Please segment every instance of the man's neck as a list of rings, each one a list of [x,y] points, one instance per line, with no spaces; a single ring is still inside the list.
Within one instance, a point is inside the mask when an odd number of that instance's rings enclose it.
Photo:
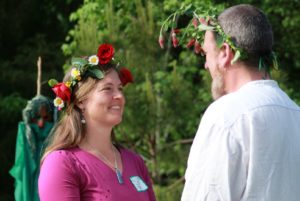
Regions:
[[[265,72],[256,70],[255,68],[250,68],[240,64],[234,64],[227,69],[225,75],[224,74],[225,88],[226,92],[229,93],[236,91],[241,87],[249,82],[257,80],[269,79],[269,76],[265,76]]]

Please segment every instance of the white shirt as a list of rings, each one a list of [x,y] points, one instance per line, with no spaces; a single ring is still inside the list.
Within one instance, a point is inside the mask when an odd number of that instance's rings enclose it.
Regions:
[[[247,83],[237,91],[226,95],[220,98],[210,105],[203,117],[192,145],[188,161],[188,165],[185,176],[186,181],[181,201],[300,201],[300,108],[280,89],[275,81],[269,80],[261,80]]]

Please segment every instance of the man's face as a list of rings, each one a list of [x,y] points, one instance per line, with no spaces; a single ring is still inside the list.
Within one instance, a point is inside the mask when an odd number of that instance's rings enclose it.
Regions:
[[[219,48],[218,48],[215,40],[214,33],[210,31],[206,31],[204,39],[203,50],[206,58],[205,65],[205,69],[209,70],[212,80],[211,90],[214,101],[215,100],[226,94],[225,90],[224,77],[224,72],[220,69],[219,60],[219,52],[220,52]]]

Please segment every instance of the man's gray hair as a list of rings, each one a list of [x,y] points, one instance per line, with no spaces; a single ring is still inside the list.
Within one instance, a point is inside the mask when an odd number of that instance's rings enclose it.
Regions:
[[[218,17],[218,21],[222,28],[225,33],[230,36],[235,45],[240,48],[247,53],[248,57],[245,61],[246,63],[249,62],[248,64],[253,66],[257,66],[259,57],[267,55],[272,52],[273,40],[273,35],[272,28],[265,14],[257,8],[253,6],[245,4],[241,4],[229,8],[223,11]]]

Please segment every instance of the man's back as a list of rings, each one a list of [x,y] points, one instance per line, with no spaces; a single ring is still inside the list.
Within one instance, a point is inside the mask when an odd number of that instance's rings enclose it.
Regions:
[[[291,201],[300,199],[300,191],[296,189],[300,186],[300,108],[286,96],[286,94],[279,89],[276,82],[268,80],[250,82],[237,91],[224,96],[213,103],[206,112],[201,122],[190,153],[186,175],[186,183],[182,199],[183,201],[214,200],[230,200],[235,201],[242,200]]]

